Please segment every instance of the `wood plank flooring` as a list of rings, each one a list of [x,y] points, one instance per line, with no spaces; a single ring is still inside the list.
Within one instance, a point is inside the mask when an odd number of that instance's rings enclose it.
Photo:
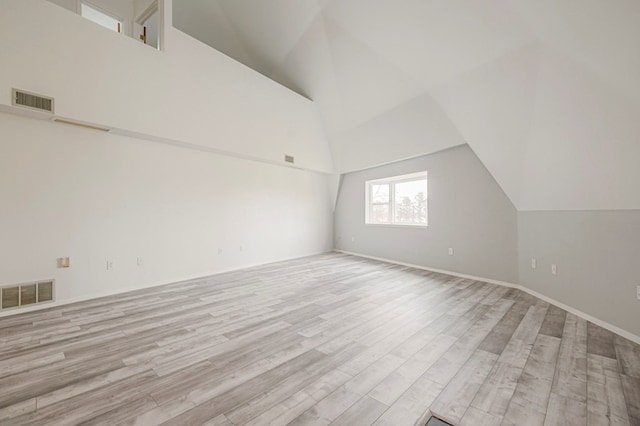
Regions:
[[[453,425],[640,425],[640,346],[519,290],[336,253],[332,253],[263,266],[0,319],[0,425],[136,424],[141,425],[413,425],[428,409]]]

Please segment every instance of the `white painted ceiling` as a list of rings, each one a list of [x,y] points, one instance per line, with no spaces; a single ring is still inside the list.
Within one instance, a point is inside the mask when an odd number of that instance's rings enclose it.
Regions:
[[[337,172],[346,172],[468,143],[519,210],[640,209],[640,0],[202,0],[174,1],[174,26],[316,102],[330,142]]]

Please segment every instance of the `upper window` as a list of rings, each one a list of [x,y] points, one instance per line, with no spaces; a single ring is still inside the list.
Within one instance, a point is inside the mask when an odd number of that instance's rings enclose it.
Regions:
[[[427,171],[417,173],[367,181],[365,185],[366,193],[366,224],[372,224],[427,226],[428,222],[427,207]]]
[[[121,34],[122,30],[122,22],[118,19],[104,12],[93,6],[91,6],[83,2],[81,5],[81,16],[94,22],[102,26],[112,30]]]
[[[123,34],[159,50],[162,48],[161,43],[163,39],[164,3],[157,0],[48,0],[58,5],[116,33]]]

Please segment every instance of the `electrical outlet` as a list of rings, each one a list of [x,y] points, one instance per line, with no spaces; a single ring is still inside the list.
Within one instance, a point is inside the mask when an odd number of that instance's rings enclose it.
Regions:
[[[536,269],[537,267],[537,262],[535,258],[531,258],[531,267],[532,269]]]
[[[552,264],[551,267],[551,271],[552,275],[557,275],[557,266],[556,264]]]
[[[640,285],[638,286],[637,287],[637,299],[640,300]]]
[[[453,248],[449,248],[448,250],[448,254],[451,256],[455,255],[454,254],[454,250]]]
[[[61,268],[69,268],[70,266],[70,258],[68,257],[65,257],[58,259],[58,267]]]
[[[137,266],[142,266],[143,264],[143,258],[141,257],[137,257]]]
[[[243,250],[243,246],[239,246],[239,251],[242,252]]]
[[[221,248],[219,248],[218,251],[218,255],[221,255],[223,253],[223,249]]]
[[[107,260],[106,263],[106,269],[109,270],[113,269],[114,265],[113,261]]]
[[[351,242],[355,242],[356,239],[355,236],[352,236],[351,238]]]

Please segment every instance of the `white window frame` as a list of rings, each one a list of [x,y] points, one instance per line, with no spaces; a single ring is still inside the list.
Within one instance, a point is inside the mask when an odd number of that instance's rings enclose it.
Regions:
[[[126,20],[101,7],[96,5],[89,1],[83,0],[78,1],[78,14],[84,18],[96,24],[120,34],[126,34],[125,27],[127,24]],[[82,6],[86,6],[91,9],[108,17],[118,22],[120,27],[118,31],[105,27],[98,23],[88,18],[82,14]]]
[[[138,15],[136,19],[134,19],[134,32],[136,32],[139,28],[143,27],[145,22],[155,13],[158,12],[158,37],[157,42],[158,46],[154,49],[160,51],[164,50],[164,13],[163,2],[159,0],[153,0],[143,12]],[[152,48],[154,46],[148,45]]]
[[[427,171],[371,180],[365,182],[365,224],[376,226],[386,226],[411,227],[424,228],[428,227],[428,176]],[[425,179],[426,183],[426,191],[427,215],[425,224],[405,223],[395,222],[396,213],[395,190],[395,184],[408,182]],[[373,207],[372,200],[372,186],[381,184],[389,184],[389,223],[374,222],[371,218],[373,217],[372,211]]]

